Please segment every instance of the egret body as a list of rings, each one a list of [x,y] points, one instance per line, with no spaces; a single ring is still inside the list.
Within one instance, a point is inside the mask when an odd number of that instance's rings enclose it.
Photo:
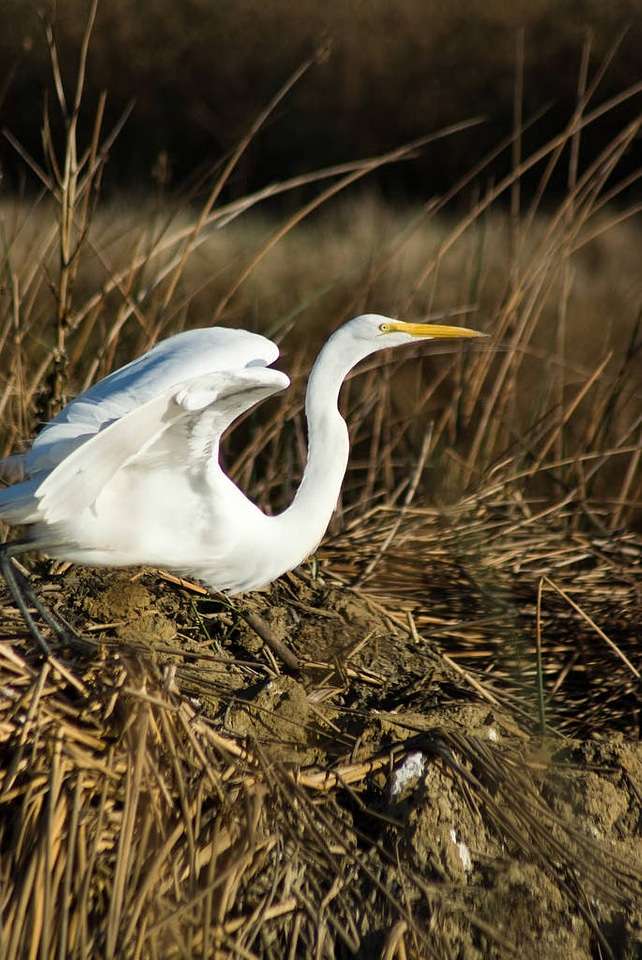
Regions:
[[[37,549],[55,557],[95,566],[152,565],[202,580],[209,589],[233,594],[263,586],[309,557],[323,537],[336,506],[349,455],[348,430],[338,408],[339,389],[349,371],[362,360],[380,350],[413,342],[481,336],[477,331],[457,327],[407,323],[368,313],[341,326],[324,345],[310,373],[306,398],[308,457],[302,481],[290,506],[276,516],[265,515],[224,473],[218,459],[221,434],[246,410],[290,384],[286,375],[270,366],[278,357],[278,347],[265,337],[245,331],[222,328],[198,329],[176,334],[81,394],[43,428],[26,454],[10,458],[12,467],[20,470],[24,479],[0,491],[0,519],[27,527],[28,541],[0,549]]]

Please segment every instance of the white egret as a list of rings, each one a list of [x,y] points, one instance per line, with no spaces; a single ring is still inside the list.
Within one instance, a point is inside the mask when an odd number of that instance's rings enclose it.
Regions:
[[[273,517],[262,512],[220,468],[219,443],[223,432],[252,405],[289,386],[287,375],[270,367],[279,355],[278,347],[265,337],[242,330],[222,328],[195,329],[172,336],[78,396],[44,427],[26,454],[10,458],[12,469],[18,467],[25,479],[0,491],[0,520],[26,526],[28,539],[0,546],[0,566],[13,595],[33,630],[33,625],[11,557],[31,548],[55,557],[95,566],[150,565],[202,580],[209,589],[234,594],[263,586],[299,564],[318,547],[335,508],[348,461],[349,442],[346,424],[338,409],[339,390],[347,374],[360,361],[379,350],[423,340],[479,337],[484,334],[466,328],[411,323],[367,313],[341,326],[324,345],[310,373],[305,406],[308,430],[308,457],[302,481],[290,506]]]

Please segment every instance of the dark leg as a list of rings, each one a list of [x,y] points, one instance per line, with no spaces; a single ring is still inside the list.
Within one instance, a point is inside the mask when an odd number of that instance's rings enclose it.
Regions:
[[[30,583],[13,561],[13,556],[35,548],[29,541],[16,541],[0,544],[0,571],[15,602],[30,632],[48,658],[51,654],[51,650],[31,612],[31,606],[59,640],[72,647],[87,649],[89,645],[84,643],[64,618],[51,612],[36,595]]]

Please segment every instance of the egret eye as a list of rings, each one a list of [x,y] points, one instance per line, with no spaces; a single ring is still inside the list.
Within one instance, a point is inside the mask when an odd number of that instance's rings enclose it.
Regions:
[[[385,333],[390,332],[391,328],[389,324],[384,322],[379,325],[379,330],[381,333]]]

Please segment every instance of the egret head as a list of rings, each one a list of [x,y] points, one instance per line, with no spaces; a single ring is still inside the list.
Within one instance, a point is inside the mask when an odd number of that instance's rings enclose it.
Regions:
[[[419,341],[446,340],[483,337],[484,333],[469,328],[435,324],[406,322],[375,314],[364,314],[352,320],[339,330],[335,336],[343,331],[351,338],[362,359],[377,351]]]
[[[486,334],[468,328],[422,323],[410,323],[375,314],[365,314],[355,318],[337,329],[329,339],[316,360],[309,382],[309,391],[315,392],[319,381],[326,383],[326,376],[340,383],[351,369],[369,356],[379,351],[415,342],[481,337]]]

